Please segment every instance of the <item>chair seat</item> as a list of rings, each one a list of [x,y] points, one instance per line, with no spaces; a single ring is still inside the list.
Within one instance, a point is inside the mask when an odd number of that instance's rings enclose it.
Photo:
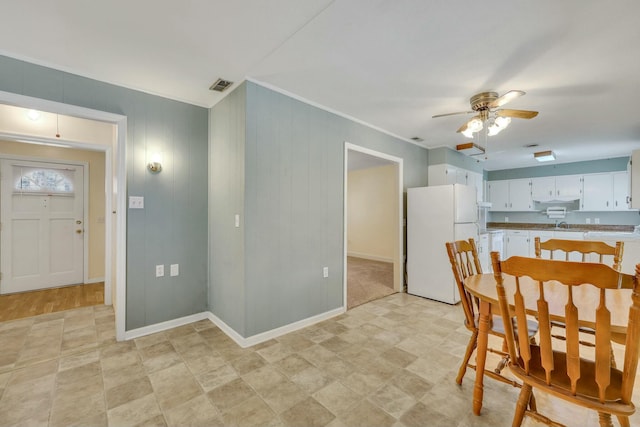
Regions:
[[[600,403],[598,395],[598,388],[595,378],[595,363],[591,361],[580,359],[580,377],[577,383],[576,396],[572,396],[566,389],[570,389],[570,380],[566,371],[566,353],[553,351],[554,369],[551,374],[551,384],[558,387],[546,387],[546,373],[541,364],[540,350],[539,346],[532,345],[531,350],[530,372],[528,376],[517,364],[510,363],[510,368],[514,375],[534,387],[539,386],[561,398],[578,399],[588,403],[594,410],[601,406],[607,405],[610,412],[612,403],[616,408],[613,414],[629,416],[635,412],[635,408],[632,403],[626,404],[622,402],[620,393],[623,374],[620,370],[611,367],[611,380],[605,396],[605,403]]]

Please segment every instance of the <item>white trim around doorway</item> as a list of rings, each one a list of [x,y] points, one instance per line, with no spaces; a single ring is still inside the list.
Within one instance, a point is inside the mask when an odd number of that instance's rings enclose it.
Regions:
[[[106,306],[115,304],[116,339],[120,341],[125,339],[126,295],[126,140],[127,120],[126,116],[8,92],[0,91],[0,103],[24,108],[33,109],[110,123],[116,126],[117,131],[115,140],[112,145],[100,144],[93,144],[55,139],[37,138],[40,142],[63,143],[75,148],[105,151],[105,293],[104,298]],[[15,134],[16,138],[24,139],[30,136]],[[114,225],[116,231],[114,240]],[[112,285],[115,279],[115,289]],[[115,302],[112,298],[115,293]]]
[[[347,257],[348,253],[347,242],[348,188],[348,159],[349,151],[356,151],[393,162],[397,164],[398,200],[398,232],[397,249],[399,268],[394,269],[394,288],[396,291],[403,292],[404,263],[403,244],[403,226],[404,222],[403,215],[404,186],[403,181],[403,159],[384,153],[353,144],[345,141],[344,148],[344,178],[343,201],[344,205],[343,212],[343,294],[343,308],[347,311]],[[400,289],[397,289],[397,284],[399,284]]]

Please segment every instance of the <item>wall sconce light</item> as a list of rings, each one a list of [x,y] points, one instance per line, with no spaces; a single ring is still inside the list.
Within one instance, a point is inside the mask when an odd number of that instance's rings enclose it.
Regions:
[[[162,156],[160,152],[156,152],[151,155],[149,162],[147,166],[149,170],[153,173],[159,173],[162,169]]]

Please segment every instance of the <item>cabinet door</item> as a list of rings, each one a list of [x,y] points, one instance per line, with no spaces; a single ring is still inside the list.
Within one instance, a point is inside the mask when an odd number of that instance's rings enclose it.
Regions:
[[[478,255],[482,270],[485,274],[492,271],[489,257],[489,236],[487,233],[479,234],[479,238],[477,246]]]
[[[612,174],[613,184],[613,210],[628,210],[630,207],[629,177],[628,172],[625,171],[621,172],[615,172]]]
[[[503,180],[501,181],[489,181],[487,185],[489,192],[489,201],[493,204],[489,211],[505,211],[509,210],[509,180]]]
[[[564,176],[559,176],[555,177],[555,197],[561,200],[567,200],[571,199],[575,200],[581,198],[583,191],[583,186],[582,175],[568,175]]]
[[[514,180],[510,180],[509,187],[509,210],[516,211],[527,211],[532,210],[531,191],[531,183],[530,179],[518,179]]]
[[[584,190],[583,197],[582,210],[587,211],[611,211],[613,207],[612,195],[613,196],[612,176],[609,172],[603,174],[594,174],[584,175],[583,180]]]
[[[529,244],[528,231],[524,230],[512,230],[507,232],[505,240],[505,253],[506,251],[505,259],[512,256],[522,256],[529,257]]]
[[[552,200],[555,194],[555,177],[540,177],[536,178],[531,178],[531,189],[532,197],[533,201],[545,201]]]
[[[475,186],[477,194],[477,201],[484,201],[483,190],[483,176],[481,173],[471,172],[467,172],[467,185]]]

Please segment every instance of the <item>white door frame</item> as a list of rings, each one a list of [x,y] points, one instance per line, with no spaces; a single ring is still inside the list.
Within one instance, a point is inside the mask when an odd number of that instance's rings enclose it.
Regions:
[[[30,162],[42,162],[52,164],[65,164],[83,167],[84,171],[83,176],[83,216],[82,223],[84,231],[83,234],[83,283],[88,283],[89,268],[88,267],[89,258],[88,247],[89,233],[91,233],[89,226],[89,175],[90,171],[88,162],[73,160],[54,159],[32,156],[27,156],[7,154],[0,154],[0,160],[12,160]],[[0,134],[0,138],[6,135]],[[105,241],[107,237],[105,234]]]
[[[349,151],[356,151],[393,162],[397,164],[398,200],[398,236],[396,252],[398,254],[397,261],[400,268],[394,268],[394,289],[399,292],[403,292],[403,272],[404,268],[403,255],[403,189],[403,159],[381,152],[362,147],[345,141],[344,150],[344,195],[343,199],[344,205],[343,211],[344,215],[343,222],[343,303],[343,309],[347,311],[347,243],[348,205],[348,159]]]
[[[0,103],[29,109],[33,109],[110,123],[116,126],[117,131],[115,139],[111,145],[103,144],[93,144],[55,139],[31,137],[27,135],[13,135],[14,139],[24,139],[55,144],[63,143],[71,147],[89,150],[97,150],[105,152],[105,289],[104,301],[107,306],[115,303],[116,340],[120,341],[125,339],[126,295],[126,143],[127,117],[122,115],[76,106],[8,92],[0,91]],[[113,229],[114,224],[116,232],[114,237]],[[115,279],[115,289],[112,288]],[[115,301],[112,299],[115,292]]]

